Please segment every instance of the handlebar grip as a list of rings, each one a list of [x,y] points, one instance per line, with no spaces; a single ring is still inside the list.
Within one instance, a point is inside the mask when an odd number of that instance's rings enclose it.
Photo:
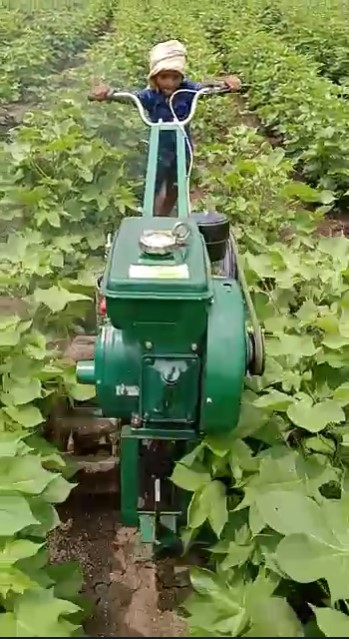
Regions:
[[[234,93],[240,93],[246,91],[249,87],[250,86],[246,84],[242,84],[240,88],[241,89],[235,90],[230,88],[225,85],[220,86],[216,86],[210,87],[207,93],[208,96],[212,95],[222,95]]]

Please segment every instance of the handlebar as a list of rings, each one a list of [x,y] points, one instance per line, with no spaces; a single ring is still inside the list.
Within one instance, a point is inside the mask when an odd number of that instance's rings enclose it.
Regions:
[[[199,98],[204,96],[221,95],[233,92],[225,86],[219,86],[217,87],[206,87],[198,91],[194,91],[189,89],[180,89],[173,93],[169,102],[171,109],[172,105],[172,102],[175,96],[180,93],[195,93],[189,115],[183,120],[179,121],[182,126],[186,126],[193,119],[197,106]],[[159,124],[150,121],[145,114],[145,110],[139,98],[134,93],[121,91],[114,91],[108,96],[108,100],[115,101],[129,99],[135,104],[142,120],[146,125],[151,127]],[[161,122],[162,126],[167,126],[165,125],[173,126],[173,122]],[[97,99],[90,95],[88,97],[88,101],[98,101]]]

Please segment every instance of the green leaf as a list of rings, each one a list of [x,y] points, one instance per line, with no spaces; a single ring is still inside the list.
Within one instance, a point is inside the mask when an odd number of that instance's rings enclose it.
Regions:
[[[349,616],[337,610],[327,607],[320,608],[316,606],[310,606],[316,615],[317,625],[326,637],[349,637]]]
[[[41,397],[41,383],[39,379],[33,378],[14,379],[10,378],[7,382],[3,384],[6,393],[2,397],[4,403],[9,404],[20,405],[27,404],[40,397]]]
[[[24,348],[24,353],[30,358],[37,360],[42,360],[46,355],[46,340],[45,336],[38,331],[32,330],[29,338]]]
[[[19,342],[21,337],[20,331],[18,330],[9,330],[5,331],[0,331],[0,348],[3,347],[12,347],[16,346]]]
[[[310,437],[304,440],[304,445],[305,449],[311,451],[328,455],[333,455],[336,451],[336,446],[335,442],[331,439],[322,435],[316,435],[318,436]]]
[[[48,574],[52,579],[55,582],[54,589],[55,596],[64,599],[72,599],[76,597],[82,589],[83,583],[83,579],[80,567],[78,562],[72,561],[67,563],[48,566],[47,571]]]
[[[179,487],[185,490],[194,492],[198,490],[207,484],[211,481],[210,475],[203,467],[197,466],[197,469],[191,468],[186,466],[179,461],[175,466],[171,478],[172,482]]]
[[[47,486],[41,496],[47,501],[51,503],[61,503],[65,502],[71,491],[77,484],[70,483],[60,475],[56,475],[56,476]]]
[[[213,573],[205,569],[195,568],[191,570],[190,577],[195,593],[189,601],[185,603],[185,607],[190,616],[188,621],[191,636],[193,636],[193,630],[198,628],[199,632],[195,636],[215,636],[240,636],[248,621],[248,617],[242,602],[242,584],[236,588],[227,587],[225,583],[220,581],[218,577]]]
[[[37,303],[41,303],[45,305],[54,313],[61,312],[69,303],[79,301],[91,301],[91,298],[85,295],[78,293],[73,293],[61,287],[53,286],[48,289],[43,289],[37,288],[34,293],[34,298]]]
[[[253,598],[253,595],[248,601],[247,609],[251,617],[252,623],[251,627],[248,632],[243,636],[254,637],[300,637],[304,636],[302,625],[296,614],[286,600],[278,597]]]
[[[221,567],[223,570],[227,570],[230,568],[243,565],[249,558],[253,550],[253,545],[245,546],[239,545],[234,541],[229,543],[228,553],[221,563]]]
[[[0,536],[10,536],[22,530],[28,526],[37,523],[37,520],[33,515],[27,501],[23,496],[19,495],[3,494],[5,495],[0,495]]]
[[[300,519],[298,527],[300,531],[303,527],[304,532],[289,535],[280,541],[276,553],[277,562],[282,570],[294,580],[303,583],[308,583],[322,579],[327,580],[331,594],[332,602],[341,599],[347,599],[349,595],[349,585],[347,577],[349,569],[349,531],[347,522],[348,500],[343,498],[339,500],[324,500],[317,509],[323,520],[316,525],[315,519],[313,521],[314,525],[311,529],[308,516],[308,525],[303,526]]]
[[[9,416],[13,421],[18,423],[22,426],[26,428],[32,428],[42,423],[44,419],[40,411],[37,407],[30,405],[26,405],[19,407],[11,406],[7,406],[3,409]]]
[[[78,628],[63,618],[81,610],[80,608],[67,600],[55,598],[52,590],[40,589],[30,591],[27,591],[15,600],[14,605],[14,610],[16,617],[16,631],[23,637],[59,637],[70,636],[73,630]]]
[[[206,487],[206,492],[211,500],[211,509],[208,515],[208,519],[211,526],[218,538],[228,520],[226,490],[224,484],[219,481],[213,481]]]
[[[215,534],[219,537],[228,519],[227,504],[225,486],[219,481],[214,480],[206,484],[194,493],[189,506],[188,513],[188,526],[191,528],[197,528],[201,526],[207,518]]]
[[[49,532],[58,526],[60,522],[60,520],[56,511],[52,504],[43,500],[41,497],[30,499],[30,507],[35,519],[35,526],[33,521],[30,528],[26,529],[26,534],[43,537]]]
[[[349,405],[349,382],[346,382],[341,385],[335,389],[333,396],[333,399],[341,406],[345,406]]]
[[[85,385],[76,383],[78,384],[69,385],[69,394],[74,400],[79,401],[86,401],[91,399],[96,396],[96,389],[94,385]]]
[[[259,408],[264,408],[270,410],[286,411],[289,406],[294,402],[293,397],[284,393],[280,392],[276,390],[273,390],[268,393],[262,396],[255,400],[254,405]]]
[[[325,464],[317,459],[312,458],[306,459],[296,451],[290,450],[283,446],[274,447],[261,453],[262,460],[260,464],[260,474],[251,478],[246,489],[246,492],[256,495],[260,493],[264,494],[272,490],[281,490],[297,492],[318,497],[319,493],[318,489],[324,484],[336,479],[337,477],[332,466]]]
[[[12,566],[2,566],[0,563],[0,594],[5,598],[8,594],[11,591],[15,593],[24,593],[24,591],[31,588],[34,588],[38,585],[32,579],[16,567]]]
[[[12,612],[4,612],[0,614],[0,637],[20,637],[21,635],[20,631],[17,627],[16,618],[15,614]]]
[[[27,455],[23,457],[15,457],[3,458],[0,465],[0,492],[15,491],[26,494],[40,494],[55,477],[55,474],[48,471],[43,468],[39,457],[32,455]]]
[[[321,197],[322,193],[320,193],[306,184],[302,182],[296,181],[291,181],[283,188],[282,192],[285,196],[290,197],[296,197],[306,202],[317,202],[322,201]]]
[[[297,355],[297,358],[313,356],[316,351],[313,340],[310,336],[305,335],[303,336],[284,334],[281,336],[276,336],[267,340],[267,353],[272,356]]]
[[[0,457],[11,457],[15,456],[17,452],[22,439],[22,436],[15,432],[0,432]]]
[[[36,554],[42,546],[42,544],[38,544],[26,539],[10,539],[1,543],[0,548],[0,568],[2,564],[10,565],[20,560],[25,558],[30,557]]]
[[[339,404],[333,400],[328,400],[312,405],[309,401],[305,399],[291,405],[287,410],[287,414],[289,418],[294,424],[311,432],[318,432],[322,430],[331,423],[339,423],[345,421],[345,415],[343,410]]]
[[[307,496],[298,492],[279,490],[274,490],[258,496],[256,502],[257,508],[266,525],[284,535],[295,533],[305,532],[311,535],[318,534],[324,525],[322,512],[314,500]],[[327,531],[324,527],[323,535],[327,536]]]

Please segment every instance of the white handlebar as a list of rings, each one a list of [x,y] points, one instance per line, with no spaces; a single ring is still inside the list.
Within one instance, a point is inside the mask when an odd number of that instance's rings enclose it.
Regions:
[[[214,92],[209,88],[204,88],[197,91],[186,89],[181,89],[172,94],[169,103],[171,110],[174,113],[172,106],[172,101],[178,93],[195,93],[188,117],[180,121],[181,126],[186,126],[191,121],[194,116],[199,98],[204,95],[208,95]],[[158,123],[150,121],[145,114],[145,110],[139,98],[134,94],[130,92],[125,92],[113,91],[110,95],[110,99],[117,101],[119,98],[124,99],[129,99],[135,103],[142,121],[148,126],[157,126]],[[161,126],[173,126],[173,122],[161,122]]]

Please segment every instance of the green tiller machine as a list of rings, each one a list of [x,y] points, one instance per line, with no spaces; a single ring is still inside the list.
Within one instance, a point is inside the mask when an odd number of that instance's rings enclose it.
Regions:
[[[216,212],[191,214],[186,163],[187,138],[184,128],[193,117],[199,98],[204,95],[216,95],[228,91],[216,88],[200,90],[194,97],[190,115],[185,121],[151,123],[147,118],[139,99],[131,93],[115,92],[113,100],[130,98],[136,104],[142,119],[151,129],[142,217],[128,217],[121,222],[111,244],[104,274],[100,282],[100,293],[105,300],[106,316],[96,340],[94,360],[77,362],[78,382],[95,385],[97,400],[105,417],[117,418],[120,425],[120,468],[121,520],[124,525],[140,528],[142,541],[151,544],[160,543],[160,530],[177,535],[178,527],[186,517],[186,494],[175,487],[169,479],[175,463],[206,434],[217,435],[231,433],[238,423],[245,375],[262,375],[264,364],[264,349],[262,335],[238,259],[236,244],[225,215]],[[160,131],[174,130],[176,136],[178,192],[177,218],[154,217],[155,184]],[[251,328],[246,327],[249,314]],[[212,264],[219,275],[213,275]]]

